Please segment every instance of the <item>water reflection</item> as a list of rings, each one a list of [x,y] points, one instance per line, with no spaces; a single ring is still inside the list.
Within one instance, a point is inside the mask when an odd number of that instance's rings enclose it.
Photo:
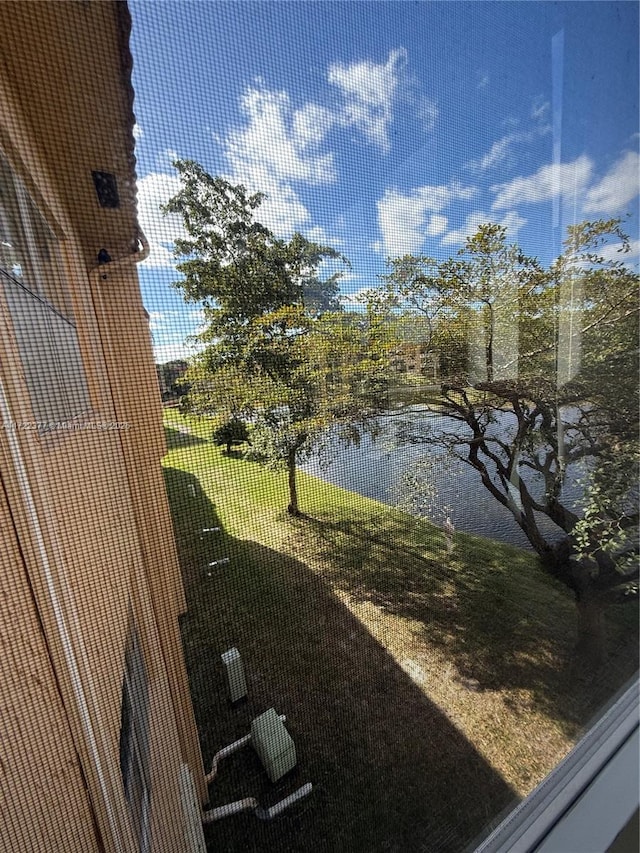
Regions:
[[[380,418],[380,435],[375,439],[368,435],[364,436],[359,447],[345,446],[337,440],[330,442],[330,463],[326,467],[318,456],[301,465],[302,469],[330,483],[391,505],[397,505],[398,485],[405,471],[417,460],[426,455],[435,460],[433,484],[436,493],[431,506],[423,514],[441,526],[448,514],[458,531],[472,533],[530,549],[528,541],[508,510],[496,501],[481,483],[478,473],[459,460],[452,458],[441,449],[423,445],[398,445],[393,438],[399,415]],[[433,430],[450,430],[461,427],[454,420],[413,408],[403,413],[402,417],[420,420],[427,418]],[[579,495],[575,472],[569,472],[563,493],[570,505],[575,504]],[[563,534],[546,516],[539,516],[540,529],[549,540],[559,539]]]

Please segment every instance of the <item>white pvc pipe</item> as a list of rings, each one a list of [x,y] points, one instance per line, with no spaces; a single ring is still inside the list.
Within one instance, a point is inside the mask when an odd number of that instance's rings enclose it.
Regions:
[[[264,810],[265,814],[265,819],[271,819],[275,817],[295,802],[309,795],[312,790],[312,783],[306,783],[293,793],[270,808]]]
[[[205,782],[208,784],[214,780],[217,774],[217,767],[218,763],[221,759],[226,757],[243,747],[251,741],[251,735],[249,734],[227,746],[213,756],[211,771],[205,777]]]
[[[101,274],[107,276],[110,270],[116,270],[121,267],[126,266],[135,265],[147,259],[150,253],[150,244],[143,233],[139,228],[138,233],[138,239],[142,246],[140,250],[130,253],[119,258],[113,259],[104,264],[100,264],[91,268],[88,272],[94,272],[98,269]]]
[[[241,800],[229,803],[205,812],[202,817],[202,823],[210,823],[251,809],[255,809],[259,808],[259,804],[255,798],[246,798]]]
[[[217,767],[220,760],[232,754],[246,745],[251,741],[251,734],[248,734],[223,748],[216,753],[212,760],[212,765],[210,773],[205,776],[205,782],[208,784],[214,780],[217,774]],[[279,719],[283,722],[286,722],[286,715],[279,715]]]
[[[262,809],[255,798],[247,798],[229,803],[205,812],[202,817],[203,824],[210,823],[253,809],[257,817],[263,820],[270,820],[277,816],[294,803],[310,794],[312,790],[312,783],[306,783],[293,793],[268,809]]]

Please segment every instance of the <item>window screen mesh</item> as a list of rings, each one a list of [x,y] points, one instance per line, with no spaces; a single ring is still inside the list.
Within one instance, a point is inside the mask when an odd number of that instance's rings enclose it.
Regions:
[[[457,851],[468,849],[546,777],[638,667],[638,6],[630,3],[132,2],[0,4],[0,294],[0,470],[6,593],[0,625],[3,642],[0,850]],[[279,716],[269,748],[251,742],[252,721],[273,707]]]

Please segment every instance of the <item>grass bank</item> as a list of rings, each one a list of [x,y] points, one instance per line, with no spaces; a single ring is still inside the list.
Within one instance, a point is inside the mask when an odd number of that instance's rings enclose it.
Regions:
[[[286,478],[235,456],[227,457],[209,442],[210,425],[167,412],[170,451],[165,460],[166,478],[189,606],[183,625],[184,642],[205,764],[221,746],[247,733],[252,718],[270,706],[286,715],[300,758],[292,776],[271,787],[250,748],[224,761],[210,793],[214,805],[255,794],[268,806],[308,780],[315,784],[311,797],[272,823],[260,823],[250,814],[228,819],[208,829],[212,850],[459,850],[513,799],[526,794],[562,758],[589,717],[637,668],[634,614],[611,610],[608,623],[613,654],[605,671],[578,679],[569,667],[575,635],[574,606],[564,590],[542,573],[530,552],[458,533],[451,555],[440,530],[383,505],[300,473],[300,502],[308,518],[293,520],[286,515]],[[250,700],[234,710],[226,702],[219,654],[236,644],[246,663]],[[230,561],[209,571],[208,564],[222,556]],[[202,527],[220,527],[219,533],[200,534]]]

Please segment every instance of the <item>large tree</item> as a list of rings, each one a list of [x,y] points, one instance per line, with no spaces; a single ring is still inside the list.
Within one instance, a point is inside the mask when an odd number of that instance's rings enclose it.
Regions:
[[[603,657],[603,612],[608,604],[638,598],[638,276],[622,263],[629,244],[616,219],[570,226],[563,251],[547,271],[506,241],[505,230],[493,225],[482,226],[468,241],[460,257],[432,266],[418,282],[412,302],[421,310],[418,298],[429,301],[429,311],[445,326],[449,316],[465,315],[470,334],[479,330],[484,358],[481,371],[469,355],[467,375],[450,377],[443,383],[441,401],[430,407],[447,418],[441,422],[408,420],[398,429],[401,440],[438,446],[473,469],[493,498],[509,510],[550,573],[573,591],[578,612],[579,646],[589,657]],[[569,500],[566,485],[570,477],[581,477],[585,497],[577,506]],[[550,539],[540,520],[545,517],[553,522],[559,535]],[[612,240],[623,252],[612,260]],[[402,294],[406,281],[399,279],[396,292]],[[477,339],[469,345],[477,354]]]
[[[175,283],[187,301],[202,303],[206,327],[199,337],[205,348],[192,361],[187,377],[191,387],[189,399],[191,411],[252,420],[252,455],[269,464],[285,465],[288,472],[288,512],[300,515],[296,476],[298,462],[321,442],[332,427],[338,436],[354,439],[354,424],[363,423],[382,399],[373,392],[381,366],[371,362],[371,327],[346,317],[337,299],[340,270],[322,278],[323,262],[348,263],[335,249],[312,242],[296,232],[289,240],[278,239],[255,215],[264,196],[211,175],[195,161],[176,161],[182,187],[166,206],[166,211],[181,215],[187,236],[176,241],[175,250],[183,278]]]
[[[156,365],[156,369],[163,399],[165,395],[171,397],[178,397],[187,390],[183,382],[183,378],[188,366],[187,362],[183,360],[173,360],[165,363]]]
[[[536,260],[525,255],[518,246],[507,243],[505,227],[496,224],[482,224],[455,257],[439,262],[430,257],[408,255],[388,261],[388,273],[382,276],[382,285],[376,295],[376,304],[388,312],[412,313],[420,322],[421,340],[424,351],[438,356],[442,376],[470,376],[474,379],[492,381],[505,373],[511,373],[517,364],[511,357],[518,351],[520,330],[532,332],[527,310],[532,294],[538,294],[542,271]]]

